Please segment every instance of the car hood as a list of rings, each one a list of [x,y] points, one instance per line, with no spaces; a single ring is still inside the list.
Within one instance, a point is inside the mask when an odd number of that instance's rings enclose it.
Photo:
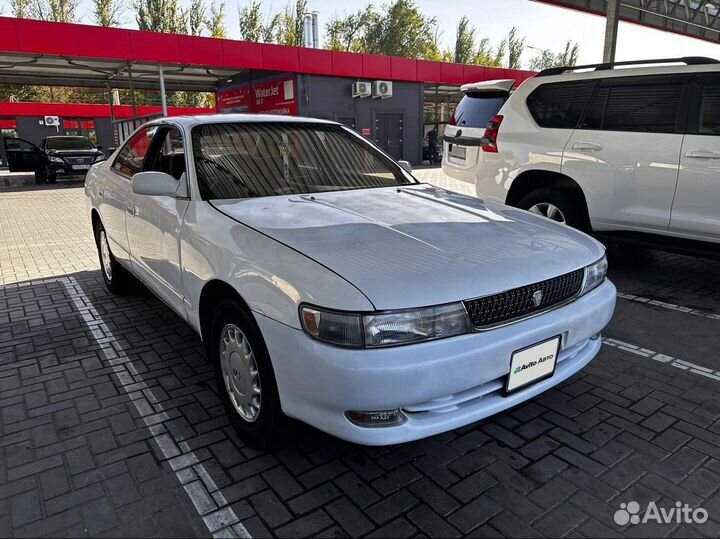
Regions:
[[[102,151],[95,149],[90,149],[86,150],[48,150],[48,155],[66,157],[70,156],[75,157],[75,156],[80,157],[86,156],[88,157],[97,155],[102,154]]]
[[[600,244],[585,234],[521,210],[446,191],[426,184],[396,188],[367,189],[294,196],[282,196],[237,200],[216,200],[211,202],[217,209],[233,219],[263,233],[309,257],[351,282],[379,309],[395,309],[440,304],[487,295],[551,278],[587,266],[602,257],[604,250]]]

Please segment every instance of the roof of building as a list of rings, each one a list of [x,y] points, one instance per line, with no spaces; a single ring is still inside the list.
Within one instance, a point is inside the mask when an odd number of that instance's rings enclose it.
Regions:
[[[158,64],[163,65],[167,90],[213,91],[219,82],[243,70],[259,70],[333,76],[456,85],[484,80],[513,78],[520,82],[532,76],[535,72],[489,67],[298,47],[114,28],[0,17],[0,83],[47,84],[49,80],[59,85],[104,86],[109,83],[118,88],[129,87],[129,71],[132,71],[134,88],[158,88]]]

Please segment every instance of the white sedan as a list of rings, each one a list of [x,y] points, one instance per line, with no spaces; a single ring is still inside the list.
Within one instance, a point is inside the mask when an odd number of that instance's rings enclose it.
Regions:
[[[417,439],[466,425],[528,400],[573,375],[594,358],[601,346],[600,333],[613,314],[617,292],[607,279],[604,247],[580,232],[519,210],[448,192],[414,180],[407,163],[398,164],[350,129],[330,121],[272,116],[220,115],[161,119],[141,126],[106,162],[95,165],[88,174],[85,188],[104,279],[111,292],[122,292],[131,273],[199,332],[217,372],[218,387],[235,427],[249,444],[267,445],[285,414],[346,440],[369,445],[385,445]]]

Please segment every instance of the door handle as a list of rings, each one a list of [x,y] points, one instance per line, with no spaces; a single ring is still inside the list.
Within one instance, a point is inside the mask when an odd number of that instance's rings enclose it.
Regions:
[[[603,147],[601,144],[589,142],[578,142],[572,145],[572,149],[579,151],[599,151],[603,149]]]
[[[713,159],[720,159],[720,152],[716,152],[705,150],[693,150],[688,152],[684,155],[688,158]]]
[[[135,207],[133,205],[129,205],[127,206],[126,207],[126,212],[129,216],[133,216],[134,217],[136,213]]]

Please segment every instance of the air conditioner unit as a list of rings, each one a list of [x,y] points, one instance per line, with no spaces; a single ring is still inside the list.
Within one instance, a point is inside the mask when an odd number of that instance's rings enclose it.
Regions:
[[[367,82],[358,81],[352,84],[352,98],[363,98],[371,96],[371,83]]]
[[[374,81],[372,84],[372,97],[377,98],[384,99],[392,97],[392,82],[388,81]]]
[[[59,126],[60,122],[58,116],[45,116],[44,119],[45,125],[50,127],[53,126]]]

